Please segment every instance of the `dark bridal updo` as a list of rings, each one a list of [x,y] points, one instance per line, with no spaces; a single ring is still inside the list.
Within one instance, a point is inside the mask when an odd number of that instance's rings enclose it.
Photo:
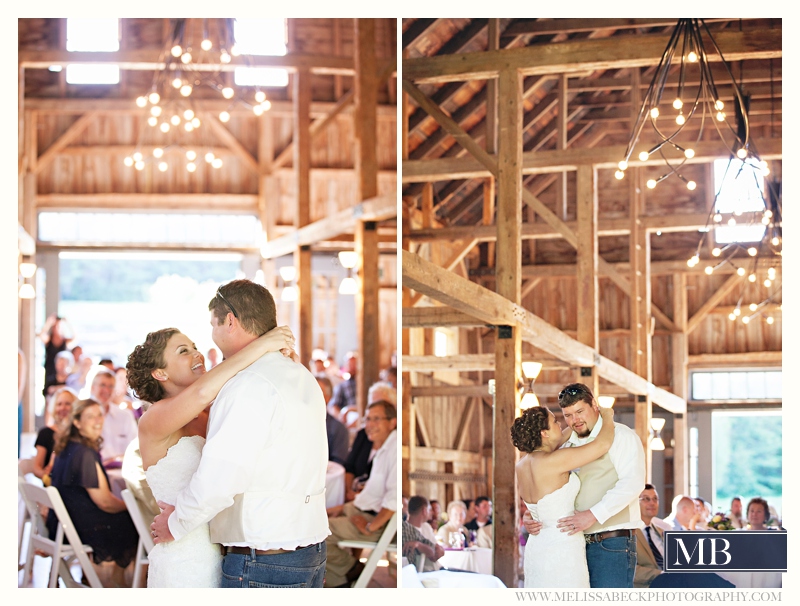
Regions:
[[[154,403],[164,398],[165,392],[160,382],[153,378],[151,373],[155,370],[166,366],[164,354],[168,340],[180,331],[175,328],[166,328],[148,334],[144,343],[135,347],[133,352],[128,356],[128,361],[126,366],[128,383],[137,398],[149,403]]]
[[[513,444],[519,451],[527,453],[533,451],[541,446],[542,442],[541,431],[549,429],[549,420],[550,414],[547,408],[539,406],[534,406],[527,409],[523,410],[521,416],[516,419],[511,428],[511,435]]]

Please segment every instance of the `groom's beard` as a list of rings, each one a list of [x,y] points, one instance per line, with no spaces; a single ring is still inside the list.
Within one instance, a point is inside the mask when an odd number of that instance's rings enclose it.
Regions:
[[[578,437],[583,438],[588,437],[591,432],[590,428],[589,430],[585,424],[582,429],[579,431],[574,428],[573,429],[573,430],[576,434]]]

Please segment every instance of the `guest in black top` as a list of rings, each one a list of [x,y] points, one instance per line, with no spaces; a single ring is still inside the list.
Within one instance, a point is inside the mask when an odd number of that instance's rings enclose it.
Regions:
[[[371,455],[373,447],[372,441],[367,436],[366,431],[363,427],[357,433],[350,451],[344,464],[345,470],[345,486],[346,492],[345,501],[348,502],[353,500],[358,492],[360,492],[367,480],[371,471],[372,464]]]
[[[57,432],[64,430],[69,422],[73,404],[78,398],[77,394],[71,389],[63,386],[50,397],[49,416],[49,424],[41,429],[38,434],[35,443],[36,453],[33,464],[33,474],[44,480],[45,485],[49,485],[49,479],[45,481],[45,476],[49,476],[52,466],[52,456]]]
[[[112,493],[107,475],[102,465],[99,451],[104,417],[100,405],[92,399],[76,401],[70,418],[69,431],[59,435],[55,448],[56,457],[52,469],[52,485],[58,489],[67,511],[82,542],[91,546],[95,563],[113,561],[116,565],[112,573],[112,582],[119,586],[125,586],[124,570],[135,557],[138,541],[138,534],[123,501]],[[51,509],[47,522],[51,538],[55,538],[58,520]]]

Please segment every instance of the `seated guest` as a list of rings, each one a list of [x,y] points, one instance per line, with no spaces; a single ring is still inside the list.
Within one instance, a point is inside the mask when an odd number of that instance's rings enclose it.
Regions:
[[[128,444],[138,435],[138,427],[132,411],[125,409],[121,409],[112,402],[116,382],[116,378],[113,372],[104,367],[100,367],[92,382],[91,389],[91,398],[100,405],[104,413],[103,438],[101,454],[104,465],[110,467],[119,467]]]
[[[636,529],[636,535],[637,559],[634,580],[634,588],[648,588],[653,579],[663,572],[663,544],[662,531],[656,523],[659,506],[659,496],[653,484],[645,484],[645,488],[640,495],[639,500],[640,512],[642,520],[645,525],[644,529]]]
[[[380,381],[389,383],[396,391],[397,387],[397,369],[394,365],[385,369],[380,372]]]
[[[346,501],[354,500],[356,494],[362,490],[364,484],[369,476],[372,462],[376,449],[368,437],[365,427],[357,432],[345,462],[345,477]],[[378,401],[383,401],[387,402],[396,408],[396,391],[386,383],[378,382],[371,386],[368,392],[368,405]]]
[[[736,529],[742,529],[745,525],[747,521],[743,519],[742,512],[742,498],[739,496],[734,496],[731,501],[731,505],[728,517],[729,517],[732,527]]]
[[[352,502],[347,502],[342,506],[329,510],[329,525],[331,533],[326,539],[327,555],[325,578],[325,587],[347,587],[357,579],[364,567],[349,551],[338,547],[339,541],[350,539],[377,541],[387,523],[397,511],[397,452],[396,409],[390,402],[378,401],[368,407],[365,422],[368,437],[377,449],[369,477],[361,491]]]
[[[430,507],[431,513],[430,518],[428,521],[433,530],[437,531],[442,524],[441,517],[441,507],[439,501],[434,499],[435,500],[430,500]]]
[[[689,526],[690,522],[695,515],[695,503],[692,498],[684,495],[677,495],[673,500],[673,509],[669,516],[664,519],[664,522],[671,526],[671,530],[689,530]]]
[[[119,586],[125,586],[124,570],[135,557],[139,537],[123,501],[113,494],[99,452],[101,442],[104,416],[100,405],[93,400],[78,400],[73,406],[68,425],[68,430],[59,435],[55,447],[56,456],[52,471],[52,485],[58,489],[67,511],[83,543],[92,546],[94,563],[113,561],[116,565],[112,573],[112,581]],[[55,514],[51,509],[47,522],[51,540],[55,538],[58,522]]]
[[[760,497],[754,497],[748,502],[747,509],[747,530],[767,530],[768,527],[766,523],[769,518],[769,508],[766,500]]]
[[[326,430],[329,456],[328,460],[344,465],[348,455],[349,445],[349,434],[346,427],[328,411],[326,414]],[[314,375],[323,393],[326,403],[331,399],[333,389],[330,381],[325,375]]]
[[[57,353],[54,360],[55,368],[55,374],[51,376],[45,385],[43,393],[47,399],[63,386],[67,386],[67,380],[70,375],[72,366],[73,358],[71,352],[64,350]]]
[[[408,519],[403,522],[403,554],[411,563],[415,563],[420,554],[426,555],[422,571],[427,572],[439,570],[441,566],[437,561],[445,554],[444,549],[438,544],[431,528],[427,521],[430,516],[430,507],[427,499],[422,496],[414,496],[409,499],[408,506]]]
[[[704,531],[708,529],[707,524],[711,517],[711,507],[709,503],[700,497],[694,498],[695,504],[695,514],[690,522],[689,527],[690,530],[699,530]]]
[[[469,530],[475,531],[477,534],[478,529],[492,524],[492,504],[488,497],[484,496],[480,496],[475,499],[475,518],[472,520],[465,523],[465,527]]]
[[[66,384],[78,393],[80,393],[86,385],[87,376],[92,367],[92,359],[89,357],[82,357],[79,361],[74,364],[72,369],[72,373],[67,377]]]
[[[474,521],[477,515],[475,507],[475,501],[472,499],[462,499],[467,509],[467,513],[465,519],[465,526],[470,523]]]
[[[49,476],[53,463],[52,458],[55,442],[55,437],[58,432],[62,432],[68,425],[73,403],[78,399],[77,394],[68,387],[61,387],[49,397],[50,404],[49,409],[50,425],[43,427],[39,432],[35,442],[36,454],[33,464],[33,472],[35,476],[43,480],[46,486],[50,484]]]
[[[464,526],[464,520],[466,516],[466,507],[462,501],[452,501],[447,508],[448,521],[442,526],[438,530],[436,534],[438,541],[442,543],[447,547],[461,548],[469,546],[469,532]]]
[[[492,524],[488,524],[478,529],[477,534],[475,545],[480,548],[486,548],[491,549],[493,546],[493,531]]]

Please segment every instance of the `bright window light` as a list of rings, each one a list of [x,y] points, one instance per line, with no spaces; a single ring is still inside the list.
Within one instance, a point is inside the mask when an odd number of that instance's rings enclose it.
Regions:
[[[434,355],[437,357],[447,357],[449,350],[449,337],[447,329],[437,328],[434,332]]]
[[[119,50],[119,19],[115,18],[67,18],[67,34],[66,51],[113,52]]]
[[[234,37],[237,50],[243,55],[282,56],[286,55],[286,19],[247,19],[235,19],[234,24]],[[235,84],[239,86],[250,86],[283,87],[288,85],[288,73],[285,69],[260,67],[236,67],[234,77]]]
[[[66,82],[69,84],[115,84],[119,83],[119,66],[115,65],[101,64],[71,64],[66,66]]]
[[[114,52],[119,50],[119,18],[67,18],[67,35],[66,50],[72,52]],[[78,64],[66,66],[66,82],[70,84],[119,84],[119,66],[104,64]]]
[[[715,210],[720,213],[734,213],[763,212],[765,208],[764,196],[764,182],[761,170],[755,167],[748,161],[743,162],[735,159],[731,161],[725,160],[716,160],[714,164],[715,189],[719,194],[716,200]],[[766,228],[762,223],[752,225],[719,226],[715,230],[716,243],[749,242],[757,242],[763,238]]]

